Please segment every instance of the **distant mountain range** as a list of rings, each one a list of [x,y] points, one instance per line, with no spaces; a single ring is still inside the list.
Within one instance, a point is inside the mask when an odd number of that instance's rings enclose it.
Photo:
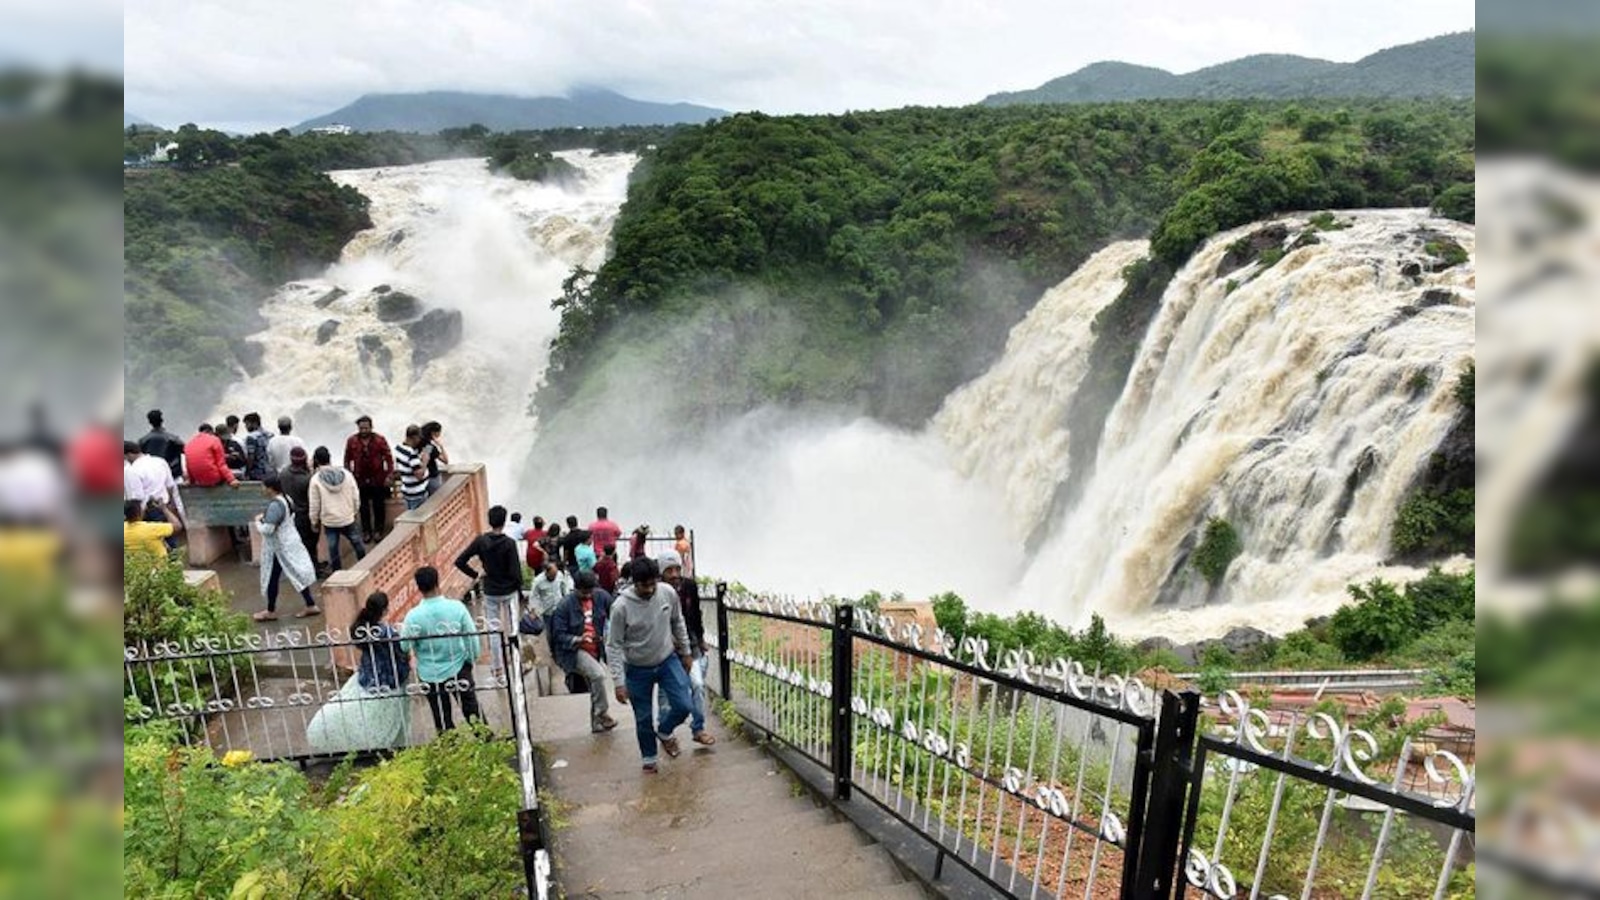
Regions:
[[[123,125],[124,129],[133,125],[154,127],[151,122],[136,115],[129,113],[125,109],[123,117]]]
[[[1104,102],[1145,99],[1286,99],[1306,97],[1473,97],[1475,89],[1475,33],[1464,31],[1382,50],[1350,64],[1290,55],[1272,54],[1253,55],[1181,75],[1155,68],[1120,62],[1098,62],[1031,90],[997,93],[982,100],[983,105]]]
[[[290,130],[297,132],[332,125],[345,125],[357,131],[395,131],[433,133],[443,129],[481,124],[495,131],[573,127],[597,127],[631,125],[697,124],[730,114],[724,110],[684,103],[665,104],[636,100],[607,90],[586,89],[573,91],[569,97],[530,97],[446,91],[365,95],[345,107],[300,123]]]

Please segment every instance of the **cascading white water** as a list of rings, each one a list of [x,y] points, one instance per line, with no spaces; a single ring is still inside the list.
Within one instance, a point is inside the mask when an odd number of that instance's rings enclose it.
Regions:
[[[1065,482],[1071,469],[1071,436],[1064,413],[1088,371],[1089,353],[1094,341],[1093,320],[1123,290],[1122,270],[1148,254],[1148,241],[1127,241],[1114,244],[1096,253],[1067,279],[1045,293],[1024,321],[1012,330],[1003,357],[982,376],[951,393],[930,426],[950,448],[961,475],[977,478],[1003,496],[1006,524],[1012,537],[1022,541],[1049,512],[1055,486]]]
[[[636,157],[575,151],[557,154],[580,169],[579,184],[547,185],[493,175],[481,158],[329,173],[336,182],[356,188],[370,199],[374,227],[356,236],[323,277],[288,284],[261,307],[267,328],[253,339],[265,347],[263,370],[227,391],[224,412],[261,411],[270,431],[276,414],[291,414],[308,443],[327,443],[337,456],[357,414],[371,413],[378,430],[397,442],[406,424],[438,419],[446,427],[444,443],[456,461],[483,461],[493,468],[496,495],[514,495],[538,424],[529,400],[543,377],[560,316],[549,307],[573,266],[599,267]],[[414,295],[429,309],[459,310],[463,329],[459,345],[414,367],[411,340],[402,325],[379,320],[376,289],[383,285]],[[326,344],[318,344],[318,330],[331,320],[340,323]],[[316,303],[336,287],[347,293],[320,309]]]
[[[1264,272],[1255,265],[1220,279],[1215,272],[1229,245],[1252,227],[1215,236],[1172,281],[1135,360],[1128,383],[1107,421],[1093,475],[1004,602],[1076,624],[1098,611],[1125,633],[1159,633],[1184,640],[1245,622],[1280,633],[1341,603],[1348,583],[1381,574],[1393,512],[1456,416],[1453,381],[1474,345],[1472,264],[1413,279],[1400,272],[1405,263],[1425,261],[1419,227],[1449,236],[1471,252],[1473,229],[1411,210],[1343,214],[1350,228],[1320,234],[1321,243],[1295,250]],[[1211,515],[1225,517],[1241,532],[1244,549],[1215,596],[1193,570],[1178,564]],[[1031,367],[1002,360],[995,369],[1026,385],[1056,371],[1071,384],[1082,375],[1062,360],[1037,356]],[[1029,417],[1059,420],[1065,396],[1041,394]],[[1344,511],[1345,484],[1365,456],[1366,472]],[[969,446],[991,440],[990,435],[951,433],[946,437]],[[1054,484],[1047,470],[1033,491],[1046,496]],[[1150,611],[1158,596],[1182,611]],[[1031,345],[1025,336],[1012,335],[1013,350]],[[1048,326],[1031,316],[1018,330]],[[1292,234],[1305,226],[1303,220],[1288,220]]]

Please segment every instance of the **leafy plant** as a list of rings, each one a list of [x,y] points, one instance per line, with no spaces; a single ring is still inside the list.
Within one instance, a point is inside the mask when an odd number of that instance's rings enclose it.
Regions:
[[[1191,559],[1191,563],[1205,578],[1214,587],[1220,584],[1233,560],[1242,553],[1243,545],[1237,531],[1231,523],[1219,517],[1211,517],[1207,522],[1203,536]]]
[[[1340,608],[1332,618],[1330,631],[1334,642],[1347,658],[1354,660],[1368,660],[1397,650],[1417,635],[1415,606],[1412,600],[1389,583],[1377,578],[1364,585],[1351,585],[1348,590],[1355,602]]]

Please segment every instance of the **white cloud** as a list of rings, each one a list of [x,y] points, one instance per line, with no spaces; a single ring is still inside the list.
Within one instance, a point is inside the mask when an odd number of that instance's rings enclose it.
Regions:
[[[865,4],[850,0],[594,0],[584,3],[514,0],[440,4],[431,0],[377,0],[331,4],[310,0],[129,0],[124,18],[128,109],[153,120],[272,128],[325,112],[370,92],[459,89],[535,95],[561,93],[580,83],[609,87],[637,97],[784,113],[972,102],[996,90],[1030,87],[1100,59],[1122,59],[1184,71],[1251,53],[1285,51],[1348,61],[1379,48],[1473,26],[1471,0],[1349,1],[1337,6],[1237,0],[1152,2],[1130,9],[1066,0],[878,0]]]

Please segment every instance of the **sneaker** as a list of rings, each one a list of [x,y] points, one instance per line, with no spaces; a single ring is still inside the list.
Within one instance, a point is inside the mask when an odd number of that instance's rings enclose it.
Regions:
[[[644,774],[653,775],[658,773],[658,763],[653,761],[643,763],[642,770]]]
[[[601,715],[594,724],[595,731],[609,731],[617,727],[618,724],[616,720],[608,715]]]

